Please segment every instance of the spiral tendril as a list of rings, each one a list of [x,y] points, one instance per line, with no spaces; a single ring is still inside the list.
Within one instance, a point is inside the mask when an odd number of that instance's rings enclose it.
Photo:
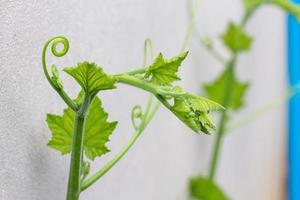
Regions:
[[[51,47],[51,51],[54,56],[59,57],[66,55],[69,49],[69,42],[67,38],[63,36],[57,36],[50,38],[45,44],[43,50],[42,57],[42,61],[44,73],[48,81],[54,89],[59,89],[56,85],[51,78],[49,74],[48,69],[46,62],[46,53],[49,45],[52,43]],[[63,44],[63,49],[61,50],[57,50],[57,45],[60,45],[58,44]]]
[[[135,105],[137,106],[134,106],[131,112],[131,120],[133,125],[136,131],[137,130],[138,130],[140,126],[141,122],[138,125],[137,120],[138,119],[140,119],[141,120],[143,116],[143,114],[142,107],[139,105]]]

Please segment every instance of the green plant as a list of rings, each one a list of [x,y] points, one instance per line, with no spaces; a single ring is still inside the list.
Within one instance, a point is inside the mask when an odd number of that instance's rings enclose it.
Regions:
[[[42,63],[45,76],[52,87],[69,107],[63,110],[63,115],[48,114],[46,120],[53,137],[49,141],[48,146],[64,154],[71,153],[69,177],[66,200],[78,200],[81,192],[85,190],[98,180],[120,160],[132,146],[144,130],[151,120],[159,107],[160,102],[179,119],[194,131],[198,133],[201,132],[208,134],[216,128],[208,113],[210,112],[224,109],[221,105],[205,98],[186,92],[178,86],[174,86],[173,82],[181,79],[177,73],[181,64],[189,53],[185,52],[173,58],[167,59],[160,53],[150,66],[132,71],[114,75],[108,75],[97,64],[88,62],[82,62],[73,67],[67,67],[62,70],[74,78],[81,88],[77,98],[73,99],[65,92],[62,81],[60,80],[58,69],[55,65],[52,65],[52,72],[50,76],[46,62],[46,52],[51,43],[51,51],[54,56],[61,57],[65,55],[69,49],[69,42],[65,37],[61,36],[49,38],[44,47],[42,54]],[[112,122],[108,121],[108,114],[105,112],[100,99],[97,94],[106,90],[111,90],[116,88],[119,83],[127,84],[151,93],[144,113],[142,107],[138,105],[133,108],[131,115],[135,133],[122,150],[100,170],[93,175],[89,175],[91,165],[91,161],[106,154],[109,150],[106,145],[110,136],[115,129],[118,122],[114,121]],[[149,47],[153,56],[152,46],[150,40],[146,40],[144,54],[144,67],[146,63],[147,47]],[[159,101],[153,106],[152,96],[156,97]],[[57,51],[57,45],[63,45],[63,50]]]
[[[229,23],[226,31],[220,36],[221,40],[230,52],[231,56],[228,60],[223,58],[219,53],[214,50],[212,40],[208,38],[203,39],[202,43],[213,56],[225,66],[223,71],[216,80],[208,84],[204,84],[203,88],[208,98],[209,98],[221,104],[227,108],[221,112],[220,121],[214,145],[208,174],[207,176],[198,176],[191,179],[189,185],[191,197],[201,200],[223,200],[229,198],[225,194],[214,181],[217,167],[220,155],[221,147],[223,139],[228,129],[228,123],[231,119],[232,114],[242,108],[244,104],[244,97],[249,87],[249,83],[244,83],[239,81],[235,72],[237,60],[240,54],[250,50],[252,42],[252,38],[245,30],[245,26],[253,14],[263,5],[268,4],[275,5],[295,16],[300,21],[300,7],[285,0],[243,0],[243,3],[245,10],[244,16],[239,24],[231,22]],[[287,96],[292,95],[299,86],[296,86]]]

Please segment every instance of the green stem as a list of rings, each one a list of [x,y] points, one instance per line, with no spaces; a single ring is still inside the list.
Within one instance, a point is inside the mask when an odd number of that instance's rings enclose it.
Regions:
[[[215,175],[218,162],[219,158],[220,151],[223,138],[226,128],[226,123],[228,119],[228,109],[226,109],[222,111],[222,112],[218,130],[214,145],[212,156],[210,167],[209,175],[209,179],[213,180]],[[232,91],[232,86],[234,74],[234,70],[236,59],[236,54],[235,56],[234,54],[232,59],[229,63],[227,67],[227,70],[229,70],[228,77],[226,81],[226,88],[224,93],[226,94],[224,98],[224,102],[222,102],[222,104],[225,108],[229,105],[231,97]]]
[[[214,179],[219,158],[222,142],[224,134],[226,131],[226,126],[228,119],[228,109],[226,109],[222,111],[221,118],[219,123],[219,127],[213,148],[213,150],[209,171],[209,177],[212,181]],[[234,75],[234,70],[238,54],[239,53],[233,53],[233,54],[229,62],[227,67],[229,71],[228,80],[227,78],[226,84],[226,88],[224,92],[226,95],[224,98],[224,102],[221,104],[226,108],[227,108],[230,102],[231,97],[232,93],[232,86]],[[244,28],[252,15],[253,15],[257,8],[258,7],[256,7],[246,11],[245,15],[244,15],[240,24],[240,27]]]
[[[136,131],[134,135],[130,140],[116,156],[111,160],[100,170],[94,175],[88,179],[82,184],[81,191],[83,191],[98,180],[105,174],[121,159],[128,151],[133,145],[142,132],[140,129]]]
[[[144,90],[149,92],[153,94],[157,94],[157,88],[156,86],[152,84],[147,82],[148,81],[141,80],[132,76],[130,76],[126,74],[121,74],[123,75],[115,75],[115,77],[117,81],[118,82],[133,86]]]
[[[131,71],[126,73],[128,75],[134,75],[141,74],[145,73],[145,69],[141,68],[143,69],[139,69]]]
[[[74,131],[73,136],[72,149],[70,167],[68,184],[67,195],[66,199],[69,200],[78,200],[81,190],[81,169],[82,165],[83,149],[83,145],[84,131],[86,115],[87,112],[89,107],[90,99],[88,95],[87,94],[82,105],[79,111],[76,112],[74,123]]]
[[[184,52],[188,45],[190,37],[194,28],[196,13],[197,13],[197,10],[199,6],[200,1],[199,0],[195,0],[194,5],[192,7],[191,16],[190,14],[188,28],[185,34],[183,43],[181,49],[180,53],[181,52]]]

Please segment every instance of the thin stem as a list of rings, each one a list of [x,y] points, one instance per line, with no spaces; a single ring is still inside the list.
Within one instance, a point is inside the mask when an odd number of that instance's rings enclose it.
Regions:
[[[126,73],[124,74],[130,75],[134,75],[141,74],[145,73],[145,69],[136,69],[138,70],[134,70]]]
[[[212,57],[214,57],[219,63],[224,65],[225,63],[226,65],[226,59],[217,51],[213,48],[206,48],[208,53],[210,53]]]
[[[270,111],[289,100],[289,99],[300,92],[300,84],[298,83],[292,87],[287,90],[284,94],[268,102],[264,105],[252,112],[243,117],[237,121],[233,123],[226,128],[226,132],[229,132],[240,127],[250,123],[252,122],[260,116]]]
[[[199,7],[199,0],[195,0],[194,4],[193,5],[191,15],[190,15],[188,28],[186,32],[184,37],[184,41],[182,45],[181,50],[180,52],[184,52],[188,45],[189,40],[192,32],[194,28],[194,23],[198,7]]]
[[[223,137],[225,132],[226,124],[228,117],[228,109],[226,109],[222,111],[221,120],[220,118],[219,128],[216,137],[213,151],[212,156],[209,173],[209,178],[213,181],[215,174],[221,147]],[[232,86],[234,74],[234,68],[236,60],[235,54],[232,59],[229,63],[227,67],[229,71],[228,75],[228,79],[226,81],[226,88],[224,93],[226,94],[224,98],[224,102],[222,102],[222,104],[225,108],[229,105],[231,97]]]
[[[144,43],[144,54],[143,67],[146,67],[147,61],[147,50],[149,47],[150,52],[150,56],[151,60],[154,60],[154,51],[151,39],[149,38],[147,38]]]
[[[66,199],[69,200],[78,200],[81,190],[81,170],[82,166],[83,148],[84,129],[85,125],[86,114],[88,110],[90,101],[88,96],[87,94],[82,105],[79,111],[76,112],[74,123],[74,131],[73,136],[72,149],[70,167],[68,184],[67,195]]]
[[[135,132],[131,139],[128,142],[115,157],[111,160],[101,169],[97,172],[91,177],[89,178],[82,184],[81,191],[83,191],[86,189],[98,180],[104,175],[121,159],[129,150],[134,144],[138,138],[152,119],[157,111],[159,107],[160,103],[157,103],[151,112],[150,111],[151,102],[150,98],[147,104],[146,112],[141,123],[139,127]]]
[[[136,131],[134,135],[123,148],[114,158],[107,163],[104,167],[91,177],[89,178],[82,184],[81,191],[83,191],[86,189],[98,180],[105,174],[121,159],[128,151],[133,145],[142,132],[140,129]]]
[[[150,112],[148,117],[146,117],[145,122],[146,125],[148,125],[156,113],[159,108],[161,104],[160,102],[157,102],[152,111],[153,112]]]
[[[114,77],[118,77],[124,75],[131,75],[132,76],[146,73],[146,69],[142,68],[141,69],[137,69],[132,71],[121,73],[113,75]]]

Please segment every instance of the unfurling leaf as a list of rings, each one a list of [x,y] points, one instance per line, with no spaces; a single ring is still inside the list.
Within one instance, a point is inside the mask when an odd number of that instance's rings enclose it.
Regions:
[[[204,89],[208,98],[221,104],[224,104],[224,99],[227,94],[225,93],[229,76],[229,71],[225,70],[216,80],[209,84],[204,84]],[[238,110],[239,109],[243,106],[244,102],[244,97],[249,86],[249,84],[247,83],[243,83],[239,82],[233,75],[233,79],[231,81],[232,86],[231,87],[231,93],[230,97],[231,97],[228,102],[226,108],[234,110]]]
[[[196,96],[184,96],[182,97],[177,97],[175,98],[175,102],[171,109],[174,114],[189,127],[193,130],[198,133],[201,131],[207,134],[208,134],[215,130],[216,128],[210,116],[209,117],[209,112],[212,111],[220,110],[223,108],[220,105],[207,99]]]
[[[95,97],[90,107],[89,112],[87,116],[85,124],[84,137],[84,150],[85,154],[89,159],[93,160],[97,157],[101,156],[110,151],[106,146],[106,144],[109,140],[109,137],[112,133],[116,127],[117,122],[107,122],[108,115],[101,106],[101,102],[99,98]],[[64,110],[64,114],[61,116],[50,114],[47,115],[47,122],[50,129],[52,133],[52,137],[47,146],[59,151],[63,154],[70,153],[72,144],[74,120],[75,115],[74,111],[69,108]]]
[[[212,111],[216,111],[224,109],[221,105],[212,101],[208,99],[204,98],[184,92],[178,87],[172,87],[164,87],[160,90],[160,96],[159,100],[169,109],[183,122],[194,131],[198,133],[202,131],[207,134],[212,133],[210,132],[216,129],[216,128],[212,120],[208,114]],[[173,99],[174,104],[170,106],[169,102]]]
[[[51,79],[53,82],[56,88],[62,89],[63,87],[62,81],[59,79],[59,73],[57,67],[54,65],[52,65],[52,75]]]
[[[90,163],[85,161],[83,161],[82,166],[81,175],[83,178],[84,179],[90,172]]]
[[[188,53],[189,52],[185,52],[169,60],[165,59],[161,53],[159,55],[155,60],[153,64],[149,66],[146,72],[145,77],[146,79],[150,78],[151,82],[158,84],[163,84],[170,83],[177,80],[181,80],[177,74],[178,70],[181,65],[181,64],[186,57]]]
[[[243,28],[236,25],[234,23],[230,23],[227,29],[227,30],[222,36],[223,43],[233,52],[242,51],[246,51],[250,49],[252,41],[252,39],[249,35],[244,32]]]
[[[216,185],[213,181],[208,179],[204,177],[197,177],[192,179],[191,179],[189,184],[190,192],[191,195],[194,199],[199,200],[227,200],[229,199],[220,188],[218,185]]]
[[[115,85],[115,79],[104,72],[101,67],[98,66],[94,63],[84,62],[82,63],[78,63],[76,67],[68,67],[64,69],[64,71],[73,77],[80,85],[85,92],[87,94],[91,94],[96,93],[101,90],[104,90],[111,89],[115,88],[114,83]]]

